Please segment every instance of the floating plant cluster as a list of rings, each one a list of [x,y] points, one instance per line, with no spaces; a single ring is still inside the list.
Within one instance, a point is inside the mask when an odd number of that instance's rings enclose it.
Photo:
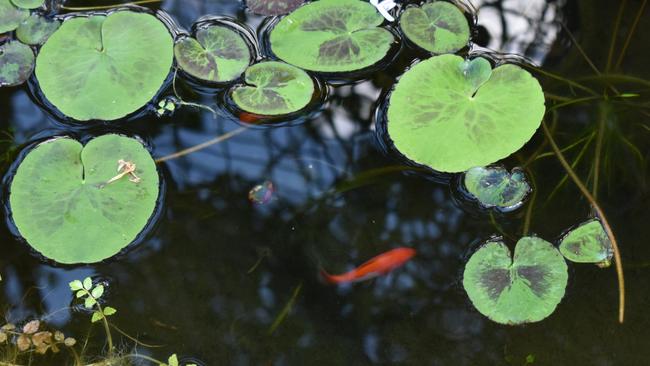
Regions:
[[[395,25],[372,4],[362,0],[323,0],[304,3],[300,0],[247,0],[249,10],[260,15],[281,16],[267,19],[259,42],[253,31],[229,18],[199,19],[190,32],[179,31],[169,16],[133,6],[97,12],[56,15],[39,0],[0,0],[0,33],[12,32],[0,47],[0,86],[15,86],[33,77],[34,91],[43,106],[64,122],[87,123],[130,119],[142,113],[153,112],[160,116],[173,114],[183,103],[178,96],[164,96],[171,78],[181,77],[224,93],[234,109],[223,108],[243,122],[282,118],[289,120],[318,107],[324,100],[328,82],[355,81],[390,64],[404,47],[413,47],[428,56],[416,62],[400,77],[378,110],[378,131],[385,131],[387,143],[414,165],[445,174],[463,173],[463,188],[483,207],[511,211],[521,206],[531,189],[522,171],[490,166],[521,148],[536,132],[545,112],[544,95],[538,81],[523,68],[471,50],[472,23],[465,9],[445,0],[397,7]],[[116,134],[108,134],[81,141],[65,136],[34,143],[9,172],[11,221],[19,235],[42,256],[64,264],[93,263],[112,257],[137,240],[151,221],[161,200],[161,180],[153,158],[141,140]],[[505,242],[493,239],[478,249],[468,261],[462,282],[472,302],[479,311],[498,323],[515,324],[538,321],[551,314],[563,297],[568,276],[565,258],[576,262],[609,263],[612,245],[598,220],[591,220],[565,235],[559,248],[535,236],[519,239],[512,256]],[[250,200],[257,204],[268,202],[274,189],[270,182],[250,190]]]

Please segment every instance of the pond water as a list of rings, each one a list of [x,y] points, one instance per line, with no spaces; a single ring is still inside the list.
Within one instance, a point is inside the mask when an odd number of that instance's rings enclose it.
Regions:
[[[546,115],[554,137],[567,157],[590,190],[597,184],[597,197],[619,241],[626,282],[625,322],[618,323],[618,291],[616,269],[570,263],[567,293],[551,317],[536,323],[520,326],[499,325],[480,314],[470,303],[461,283],[465,262],[482,241],[501,235],[511,248],[525,231],[555,243],[565,231],[591,217],[590,207],[556,158],[541,128],[525,147],[501,163],[509,169],[525,165],[534,191],[521,208],[508,213],[480,210],[458,194],[456,177],[449,183],[408,165],[385,148],[374,124],[379,99],[420,53],[406,48],[392,65],[357,83],[331,87],[324,107],[300,123],[257,126],[238,131],[242,125],[230,118],[187,106],[164,118],[149,115],[130,121],[84,129],[59,122],[40,107],[28,86],[0,89],[0,150],[4,175],[23,147],[40,138],[61,134],[115,131],[139,136],[149,143],[156,159],[235,130],[239,133],[220,143],[161,164],[166,190],[159,220],[133,249],[100,264],[62,267],[38,257],[4,225],[0,226],[0,307],[7,321],[18,325],[35,318],[87,344],[83,352],[90,362],[104,354],[106,337],[100,323],[91,326],[89,314],[75,305],[68,282],[89,276],[108,285],[103,300],[118,311],[110,321],[134,339],[161,347],[140,346],[113,329],[115,346],[123,353],[135,352],[163,360],[175,352],[184,361],[205,365],[637,365],[648,364],[650,332],[650,274],[648,162],[650,151],[649,10],[647,6],[634,27],[635,17],[646,1],[628,0],[617,29],[617,1],[475,1],[478,12],[477,43],[497,50],[525,55],[546,70],[610,95],[635,94],[627,98],[596,98],[557,109],[554,121]],[[318,276],[321,269],[340,274],[378,254],[400,246],[414,247],[418,254],[403,267],[373,280],[338,286],[325,285]],[[166,0],[149,6],[166,11],[184,28],[206,14],[231,16],[256,29],[264,19],[246,12],[240,1]],[[580,96],[579,90],[558,79],[535,73],[547,94],[547,108]],[[31,365],[74,365],[65,351],[59,355],[33,355]],[[194,101],[210,105],[216,103],[209,91],[196,95],[181,80],[179,88]],[[616,65],[629,31],[636,28],[620,64]],[[609,41],[617,39],[608,69]],[[88,1],[69,1],[68,6],[88,6]],[[593,71],[581,52],[600,70]],[[574,36],[582,48],[571,45]]]

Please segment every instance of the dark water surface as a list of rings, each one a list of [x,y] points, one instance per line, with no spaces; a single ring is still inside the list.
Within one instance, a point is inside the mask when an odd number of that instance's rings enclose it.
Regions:
[[[69,308],[73,299],[67,282],[90,275],[109,282],[106,302],[119,310],[112,320],[122,330],[146,343],[161,344],[163,348],[138,347],[137,351],[162,360],[174,352],[210,365],[521,365],[532,354],[535,365],[650,365],[650,229],[647,162],[650,152],[650,52],[650,10],[646,7],[620,66],[614,67],[643,0],[630,0],[623,11],[611,67],[607,70],[608,51],[619,8],[619,1],[502,1],[480,1],[478,43],[494,49],[525,54],[544,68],[608,94],[637,93],[638,97],[588,101],[559,109],[553,135],[562,148],[588,135],[602,133],[598,197],[619,239],[627,283],[626,321],[617,323],[618,296],[615,269],[569,263],[569,284],[563,301],[549,318],[534,324],[516,327],[495,324],[474,310],[461,285],[465,261],[479,243],[495,235],[505,235],[511,248],[523,232],[526,209],[533,203],[529,232],[554,241],[568,228],[589,218],[589,205],[570,180],[553,192],[566,174],[548,146],[541,129],[523,149],[503,163],[510,168],[537,157],[528,167],[536,187],[536,200],[505,216],[479,212],[460,202],[448,184],[437,183],[421,172],[403,171],[404,163],[384,152],[375,133],[374,118],[377,100],[418,53],[406,50],[396,64],[358,84],[332,88],[324,111],[300,125],[252,128],[220,144],[161,165],[168,186],[161,221],[138,247],[103,264],[61,268],[40,260],[3,225],[0,229],[0,306],[8,321],[20,323],[29,318],[45,318],[48,323],[83,341],[90,329],[89,315]],[[171,118],[148,117],[101,129],[123,131],[141,136],[152,144],[154,157],[160,157],[241,127],[234,121],[184,106]],[[37,138],[67,131],[35,103],[27,88],[0,89],[0,149],[3,175],[22,146]],[[320,265],[332,272],[343,272],[375,255],[398,246],[413,246],[419,254],[403,268],[377,280],[337,287],[323,285],[317,278]],[[160,5],[186,27],[203,14],[231,15],[255,28],[263,19],[246,13],[238,1],[167,0]],[[596,137],[575,167],[590,188],[594,186]],[[537,74],[545,90],[556,100],[583,95],[563,82]],[[272,200],[262,206],[248,201],[249,189],[268,180],[276,186]],[[98,325],[93,325],[87,355],[100,355],[104,346],[103,329]],[[568,28],[602,74],[597,75],[570,41]],[[34,365],[67,365],[61,358],[34,356]],[[132,341],[113,333],[124,351],[132,351]],[[292,309],[279,325],[274,323],[288,303]],[[566,150],[567,159],[575,161],[581,147]],[[83,0],[70,5],[88,5]]]

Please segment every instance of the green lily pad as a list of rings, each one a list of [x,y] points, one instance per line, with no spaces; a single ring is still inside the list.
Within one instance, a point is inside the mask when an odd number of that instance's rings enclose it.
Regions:
[[[613,250],[612,245],[600,221],[596,219],[592,219],[582,224],[569,232],[562,240],[559,247],[560,251],[565,258],[571,261],[581,263],[595,263],[608,266],[613,255]]]
[[[45,0],[11,0],[13,4],[17,7],[25,9],[34,9],[40,7],[44,4]]]
[[[150,154],[138,140],[115,134],[108,134],[93,139],[84,146],[77,141],[67,137],[55,138],[38,145],[28,153],[18,167],[10,187],[10,206],[13,220],[19,232],[32,247],[44,256],[60,263],[93,263],[111,257],[135,240],[138,235],[147,224],[154,211],[159,193],[159,176],[154,162]],[[111,179],[124,170],[119,170],[120,159],[136,165],[135,175],[139,178],[137,184],[129,174],[108,183]]]
[[[196,38],[186,37],[177,42],[174,47],[174,54],[181,69],[190,75],[199,79],[212,82],[229,82],[239,77],[249,65],[251,60],[251,52],[246,42],[240,34],[227,26],[219,25],[211,25],[196,30]]]
[[[306,72],[294,66],[279,62],[271,61],[256,64],[247,69],[245,73],[245,80],[247,85],[237,86],[232,93],[233,100],[238,107],[245,111],[262,115],[279,115],[292,113],[298,111],[308,105],[313,95],[315,89],[313,80]]]
[[[526,196],[530,191],[530,187],[523,171],[519,169],[513,169],[512,174],[502,167],[476,167],[468,170],[464,176],[464,184],[467,191],[479,201],[481,205],[487,208],[494,207],[505,209],[513,209],[520,206]]]
[[[246,4],[249,10],[256,14],[264,15],[269,16],[274,16],[283,15],[288,13],[294,10],[304,3],[304,0],[247,0]]]
[[[126,11],[118,11],[105,16],[99,15],[72,18],[65,21],[58,30],[54,32],[42,47],[37,57],[35,73],[42,91],[46,98],[65,115],[80,121],[96,119],[101,120],[114,120],[125,116],[139,109],[151,100],[158,92],[170,71],[173,60],[173,40],[168,30],[163,23],[153,16],[145,13]]]
[[[455,52],[463,48],[468,44],[470,36],[470,29],[467,20],[462,12],[458,7],[451,3],[442,1],[436,1],[432,3],[427,3],[419,7],[408,7],[403,13],[400,18],[400,26],[406,37],[418,46],[428,51],[438,54]]]
[[[33,71],[35,58],[32,49],[28,46],[16,41],[10,41],[0,46],[0,87],[5,86],[13,86],[21,84],[29,78]]]
[[[24,20],[28,18],[30,14],[28,10],[16,7],[10,0],[0,0],[0,34],[3,33],[12,31],[16,29],[20,24]]]
[[[489,242],[485,244],[474,253],[466,265],[463,280],[463,285],[470,299],[479,312],[498,323],[505,324],[519,324],[537,322],[549,316],[555,309],[564,295],[568,277],[567,265],[561,254],[551,243],[536,237],[523,237],[517,242],[513,259],[507,246],[501,242]]]
[[[364,69],[377,63],[386,57],[395,39],[392,33],[380,26],[385,19],[369,2],[354,0],[320,0],[301,7],[284,17],[270,32],[270,45],[274,54],[286,62],[307,70],[326,72],[349,72]]]
[[[506,157],[520,148],[530,139],[539,126],[545,111],[543,92],[537,80],[517,65],[508,64],[497,67],[488,74],[483,66],[487,60],[475,59],[468,63],[459,56],[447,54],[432,57],[414,66],[400,78],[390,97],[387,115],[387,131],[396,148],[408,159],[442,172],[461,172],[477,166],[486,166]]]
[[[47,18],[34,12],[30,17],[23,21],[18,27],[16,31],[16,37],[23,43],[31,45],[43,45],[47,40],[60,26],[60,22],[56,20]]]

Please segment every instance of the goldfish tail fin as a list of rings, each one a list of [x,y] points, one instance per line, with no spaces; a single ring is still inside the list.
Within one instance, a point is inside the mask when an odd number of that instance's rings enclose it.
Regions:
[[[321,268],[319,274],[319,278],[323,283],[328,284],[334,284],[338,283],[336,276],[332,275],[331,275]]]

